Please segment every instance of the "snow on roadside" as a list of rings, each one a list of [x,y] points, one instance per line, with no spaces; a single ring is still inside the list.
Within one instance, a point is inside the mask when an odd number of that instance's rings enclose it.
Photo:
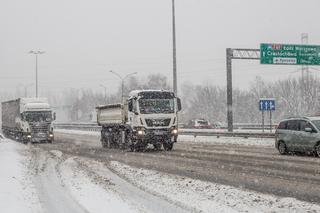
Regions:
[[[199,212],[282,212],[320,212],[320,206],[312,203],[305,202],[292,198],[283,198],[251,191],[238,189],[234,187],[202,181],[179,176],[162,173],[155,171],[136,168],[114,161],[109,164],[115,172],[124,177],[134,184],[143,189],[150,192],[161,196],[173,201],[195,209]]]
[[[88,176],[87,171],[80,169],[77,163],[72,156],[62,163],[60,167],[60,170],[62,181],[67,189],[69,190],[74,199],[84,207],[87,211],[91,213],[112,212],[139,212],[128,204],[112,191],[102,187],[101,185],[94,182]],[[57,152],[52,152],[57,157],[61,156],[61,154]]]
[[[32,177],[28,170],[28,164],[30,161],[30,156],[27,155],[28,151],[26,146],[6,139],[2,139],[0,145],[0,209],[2,213],[11,213],[20,212],[29,213],[43,212],[39,199],[37,195],[36,190],[32,182]]]

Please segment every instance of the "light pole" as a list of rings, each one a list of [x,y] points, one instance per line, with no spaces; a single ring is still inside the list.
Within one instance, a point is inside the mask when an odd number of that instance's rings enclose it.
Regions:
[[[99,85],[104,88],[104,99],[106,102],[106,99],[107,87],[101,84]]]
[[[177,71],[176,54],[176,37],[175,20],[175,0],[172,0],[172,32],[173,38],[172,36],[173,42],[173,91],[177,96]]]
[[[124,94],[123,96],[124,88],[124,83],[125,79],[126,79],[130,76],[137,74],[137,72],[135,72],[128,74],[127,75],[123,77],[119,74],[111,70],[109,71],[121,79],[121,100],[123,103]]]
[[[38,97],[38,54],[43,54],[46,52],[42,51],[34,51],[33,50],[29,51],[30,54],[34,54],[36,57],[36,64],[35,68],[36,72],[36,97]]]

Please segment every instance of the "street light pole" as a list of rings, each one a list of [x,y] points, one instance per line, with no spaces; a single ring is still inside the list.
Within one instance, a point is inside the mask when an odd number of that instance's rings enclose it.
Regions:
[[[125,79],[126,79],[130,76],[137,74],[137,72],[135,72],[128,74],[124,77],[123,77],[119,74],[116,72],[112,70],[108,71],[112,73],[115,75],[119,78],[120,78],[121,82],[121,100],[123,103],[124,93],[124,83]]]
[[[43,54],[46,52],[42,51],[33,51],[33,50],[28,53],[33,54],[36,56],[36,64],[35,68],[36,76],[36,97],[38,97],[38,54]]]
[[[107,87],[101,84],[99,85],[104,88],[104,98],[106,102],[106,99]]]
[[[173,42],[173,91],[177,96],[177,71],[176,54],[176,37],[175,20],[175,0],[172,0],[172,30],[173,38],[172,36]]]

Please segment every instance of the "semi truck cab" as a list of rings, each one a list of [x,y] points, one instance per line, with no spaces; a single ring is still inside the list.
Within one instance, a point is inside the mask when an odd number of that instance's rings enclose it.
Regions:
[[[52,111],[48,103],[25,103],[21,109],[22,112],[20,117],[21,121],[16,122],[21,124],[21,127],[26,134],[29,141],[34,142],[40,142],[44,141],[51,142],[54,140],[53,128],[52,123],[56,116]]]
[[[52,121],[55,120],[55,113],[53,113],[51,108],[48,102],[47,98],[20,98],[18,99],[2,102],[2,131],[6,136],[25,143],[30,142],[51,142],[54,140],[53,127]]]

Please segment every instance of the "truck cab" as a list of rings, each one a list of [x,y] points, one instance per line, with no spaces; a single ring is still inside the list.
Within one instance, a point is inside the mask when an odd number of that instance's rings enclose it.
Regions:
[[[28,102],[21,105],[21,115],[16,124],[20,124],[23,131],[27,133],[28,139],[32,142],[52,142],[54,139],[52,122],[55,120],[55,113],[53,113],[51,108],[49,104],[45,102]]]
[[[52,121],[55,120],[55,113],[53,113],[51,108],[46,98],[20,98],[18,99],[2,102],[2,131],[6,136],[25,143],[28,142],[51,142],[54,140],[53,127]]]
[[[135,90],[129,93],[129,98],[122,104],[111,104],[97,107],[97,120],[99,125],[102,126],[101,137],[102,147],[123,147],[124,144],[128,145],[132,150],[144,150],[148,144],[152,144],[156,150],[162,147],[166,150],[171,150],[173,146],[173,143],[177,142],[178,132],[178,113],[181,109],[181,100],[175,96],[173,92],[160,90]]]
[[[159,146],[163,144],[165,149],[172,149],[172,144],[177,141],[178,133],[178,121],[177,114],[181,109],[181,102],[179,98],[176,98],[173,92],[166,91],[152,90],[136,90],[138,91],[133,91],[129,94],[128,105],[128,119],[127,123],[133,130],[136,136],[142,138],[150,143],[154,144],[155,146]]]

